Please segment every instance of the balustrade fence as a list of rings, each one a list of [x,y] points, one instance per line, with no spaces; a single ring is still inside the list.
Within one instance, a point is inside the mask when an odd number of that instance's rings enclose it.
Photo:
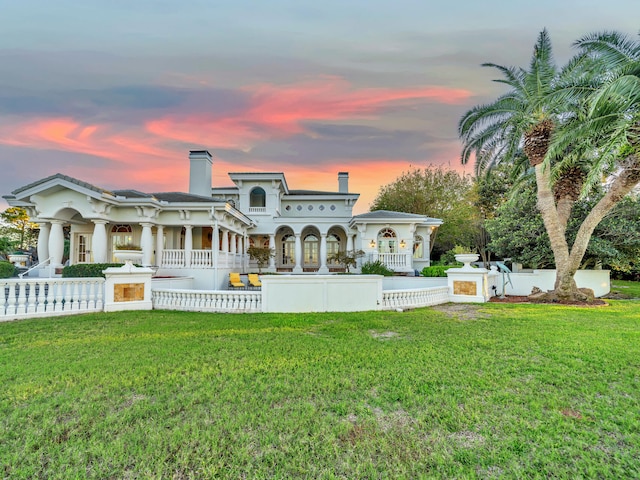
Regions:
[[[165,268],[214,268],[213,250],[209,249],[194,249],[189,252],[181,249],[166,249],[162,251],[162,258],[160,267]],[[233,253],[218,251],[218,266],[222,268],[242,268],[245,261],[245,256],[240,253]]]
[[[103,311],[104,291],[104,278],[39,278],[37,279],[0,279],[0,321],[28,318],[44,317]]]
[[[208,312],[235,312],[239,313],[262,312],[262,291],[212,291],[177,289],[153,289],[153,305],[154,309]]]
[[[382,309],[385,310],[400,308],[413,308],[437,305],[449,302],[449,290],[447,286],[435,287],[414,289],[396,290],[387,290],[383,291],[383,298]]]

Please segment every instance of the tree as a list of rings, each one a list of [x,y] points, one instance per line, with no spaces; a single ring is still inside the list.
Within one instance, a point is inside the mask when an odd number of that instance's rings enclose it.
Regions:
[[[457,244],[469,245],[473,243],[474,233],[474,225],[472,221],[474,214],[471,198],[472,177],[468,175],[460,174],[452,170],[447,170],[441,167],[429,166],[423,169],[415,168],[403,173],[391,183],[381,187],[376,197],[370,207],[370,211],[381,210],[387,210],[424,215],[442,219],[444,223],[435,231],[437,236],[431,240],[431,248],[433,252],[443,253]]]
[[[588,295],[578,290],[573,277],[581,262],[596,226],[640,181],[639,131],[640,81],[637,65],[640,56],[638,44],[619,36],[614,40],[596,35],[577,43],[582,51],[560,71],[553,62],[551,43],[547,33],[544,29],[539,35],[528,70],[491,64],[484,65],[497,68],[505,78],[496,81],[506,84],[511,89],[493,103],[477,106],[465,113],[459,124],[459,133],[463,143],[462,162],[467,163],[471,155],[475,154],[477,172],[483,172],[505,162],[511,164],[516,171],[524,174],[533,168],[537,190],[537,207],[542,217],[549,239],[557,272],[555,289],[549,299],[556,298],[561,301],[588,300]],[[574,205],[602,175],[615,171],[616,175],[607,192],[589,212],[579,227],[574,241],[570,245],[567,236],[567,223]],[[625,47],[627,56],[617,56],[615,62],[597,47],[608,41]]]
[[[260,247],[250,246],[247,250],[249,257],[257,262],[260,275],[263,267],[269,262],[270,258],[275,257],[275,249],[266,247]]]
[[[5,225],[2,229],[2,232],[6,238],[14,243],[16,248],[23,250],[33,247],[36,239],[37,224],[31,222],[26,210],[20,207],[9,207],[4,212],[0,213],[0,217]]]
[[[365,252],[362,250],[340,251],[340,250],[328,258],[329,261],[334,261],[344,267],[347,273],[349,273],[351,267],[355,267],[357,263],[357,259],[365,255]]]

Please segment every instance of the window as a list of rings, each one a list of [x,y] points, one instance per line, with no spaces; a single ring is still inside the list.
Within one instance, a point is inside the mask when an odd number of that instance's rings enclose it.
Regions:
[[[331,257],[339,252],[340,248],[340,241],[339,237],[335,234],[329,234],[327,237],[327,258],[331,258]],[[331,260],[330,264],[336,264],[337,262]]]
[[[294,235],[289,234],[282,237],[282,265],[295,265],[295,239]]]
[[[264,189],[260,187],[256,187],[251,191],[250,196],[250,207],[266,207],[266,194]]]
[[[420,259],[424,258],[424,242],[422,237],[418,235],[414,235],[413,252],[413,258],[416,259]]]
[[[318,257],[319,245],[318,238],[313,234],[307,234],[304,239],[304,264],[318,264]]]
[[[381,230],[378,234],[378,251],[381,253],[397,253],[397,237],[394,231],[390,228],[386,228]]]

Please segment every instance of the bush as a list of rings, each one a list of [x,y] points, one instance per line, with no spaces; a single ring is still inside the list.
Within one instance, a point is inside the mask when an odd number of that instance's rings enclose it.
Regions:
[[[98,263],[94,264],[77,264],[64,267],[61,275],[66,278],[89,277],[104,277],[103,270],[110,267],[120,267],[124,264],[118,263]]]
[[[446,277],[446,271],[450,268],[455,268],[451,265],[433,265],[428,267],[424,267],[421,272],[421,276],[426,277]]]
[[[6,261],[0,261],[0,278],[9,278],[17,274],[17,270],[15,266],[10,262]]]
[[[381,261],[377,260],[378,261],[369,261],[362,264],[361,269],[361,274],[374,274],[386,276],[392,276],[394,272],[385,266]]]

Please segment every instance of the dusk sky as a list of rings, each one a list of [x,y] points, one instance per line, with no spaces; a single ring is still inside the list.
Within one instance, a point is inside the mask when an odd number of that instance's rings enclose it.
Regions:
[[[213,186],[231,186],[227,171],[285,172],[290,189],[337,190],[337,171],[350,171],[350,190],[361,194],[356,213],[367,211],[380,186],[390,182],[411,166],[442,165],[471,173],[473,166],[461,167],[457,123],[464,110],[490,100],[503,91],[493,70],[479,67],[482,62],[527,66],[537,34],[545,27],[549,30],[559,65],[569,58],[573,41],[592,31],[617,30],[634,36],[640,27],[639,0],[522,1],[512,0],[433,2],[422,0],[323,0],[253,0],[126,0],[0,0],[0,196],[58,171],[108,189],[131,188],[147,192],[188,190],[188,150],[208,149],[214,157]],[[0,198],[0,210],[8,205]]]

